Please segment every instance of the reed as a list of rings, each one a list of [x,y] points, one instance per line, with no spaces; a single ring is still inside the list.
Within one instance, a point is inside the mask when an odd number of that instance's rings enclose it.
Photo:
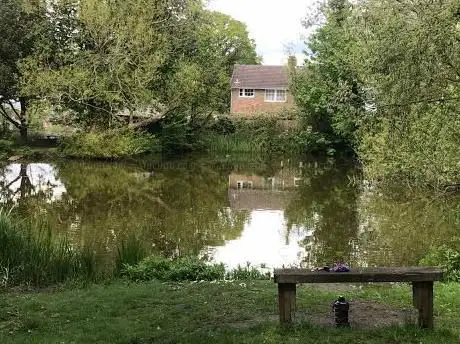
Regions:
[[[79,250],[74,249],[70,242],[64,237],[54,234],[46,223],[31,223],[17,218],[4,210],[0,210],[0,278],[4,287],[19,285],[43,286],[60,283],[83,276],[88,276],[88,272],[95,268],[88,265],[88,255]]]

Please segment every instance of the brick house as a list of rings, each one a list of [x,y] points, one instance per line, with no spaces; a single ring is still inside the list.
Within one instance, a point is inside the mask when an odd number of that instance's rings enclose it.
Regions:
[[[289,91],[289,66],[247,65],[237,65],[234,66],[231,82],[231,114],[247,115],[252,116],[261,113],[277,113],[284,109],[288,109],[294,107],[294,100],[292,95]]]

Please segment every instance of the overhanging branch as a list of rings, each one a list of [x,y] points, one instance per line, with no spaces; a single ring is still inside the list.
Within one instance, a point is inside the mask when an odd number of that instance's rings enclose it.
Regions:
[[[19,120],[21,120],[21,116],[22,117],[20,113],[17,112],[15,108],[13,102],[12,104],[11,100],[9,100],[7,101],[10,106],[12,110],[16,115]]]
[[[0,111],[1,115],[5,118],[17,128],[20,129],[20,124],[14,120],[14,119],[9,116],[6,110],[3,106],[4,105],[0,104]]]

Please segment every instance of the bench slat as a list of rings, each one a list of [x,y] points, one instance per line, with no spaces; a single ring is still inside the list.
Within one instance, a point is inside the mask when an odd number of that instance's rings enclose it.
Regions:
[[[275,283],[354,283],[377,282],[426,282],[442,280],[443,275],[441,270],[437,268],[425,267],[406,267],[402,268],[361,268],[353,269],[349,272],[338,272],[310,271],[306,269],[275,269],[274,276]]]

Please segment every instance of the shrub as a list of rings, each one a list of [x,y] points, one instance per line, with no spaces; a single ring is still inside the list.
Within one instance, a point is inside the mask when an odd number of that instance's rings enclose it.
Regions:
[[[432,266],[438,266],[443,269],[444,275],[444,280],[451,281],[460,282],[460,251],[452,248],[441,247],[439,248],[435,248],[430,250],[426,256],[420,261],[421,265]]]
[[[154,151],[158,148],[158,144],[155,138],[149,134],[139,134],[129,130],[121,132],[98,132],[82,133],[63,139],[60,148],[63,154],[71,157],[105,159],[115,159],[134,156]]]
[[[248,263],[246,267],[238,266],[237,268],[230,271],[226,273],[226,279],[231,280],[269,280],[271,277],[270,272],[264,273],[252,266]]]
[[[235,133],[236,129],[235,125],[231,119],[227,117],[219,117],[216,122],[211,125],[211,130],[218,134],[222,135],[226,135]]]
[[[166,258],[160,255],[152,255],[142,260],[138,265],[125,265],[122,274],[132,280],[141,281],[156,279],[166,281],[183,281],[216,280],[223,279],[225,275],[225,267],[221,264],[210,265],[198,258],[192,257]]]
[[[145,281],[155,279],[165,281],[199,281],[203,280],[208,281],[229,279],[227,280],[263,280],[270,279],[270,274],[261,272],[255,268],[248,265],[245,267],[238,266],[236,269],[226,272],[224,264],[210,264],[196,257],[188,257],[166,258],[160,255],[152,255],[142,260],[138,265],[130,265],[126,264],[122,270],[122,274],[132,280],[139,281]]]

